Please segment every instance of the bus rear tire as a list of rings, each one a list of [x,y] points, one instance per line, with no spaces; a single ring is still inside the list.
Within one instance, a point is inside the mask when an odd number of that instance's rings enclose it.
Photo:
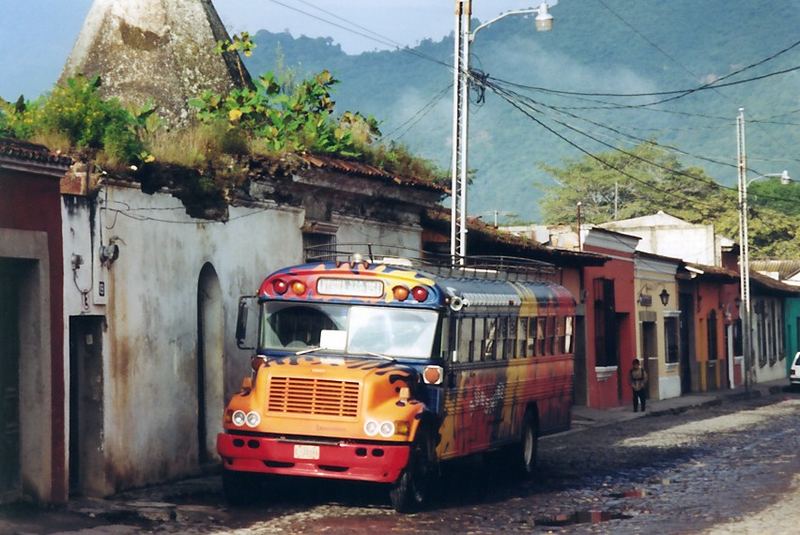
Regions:
[[[246,506],[254,503],[258,495],[259,483],[258,475],[250,473],[228,470],[223,470],[222,479],[223,494],[227,503],[232,506]]]
[[[413,513],[419,511],[427,505],[430,499],[435,470],[434,466],[434,450],[431,435],[426,430],[420,429],[410,451],[408,464],[398,479],[392,486],[389,493],[392,506],[398,513]]]
[[[532,477],[535,472],[536,468],[538,453],[538,424],[535,416],[528,412],[523,421],[521,440],[517,447],[516,457],[517,459],[516,463],[520,473],[526,479]]]

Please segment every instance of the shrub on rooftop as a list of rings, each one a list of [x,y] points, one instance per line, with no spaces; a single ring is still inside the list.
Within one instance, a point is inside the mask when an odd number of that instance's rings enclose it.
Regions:
[[[15,103],[0,103],[1,116],[0,127],[6,134],[20,139],[44,143],[50,148],[73,152],[86,152],[95,153],[102,151],[109,162],[128,163],[138,161],[144,154],[144,145],[137,130],[141,118],[128,111],[115,99],[105,99],[99,94],[100,77],[89,78],[79,75],[54,88],[51,93],[33,101],[26,102],[22,98]]]

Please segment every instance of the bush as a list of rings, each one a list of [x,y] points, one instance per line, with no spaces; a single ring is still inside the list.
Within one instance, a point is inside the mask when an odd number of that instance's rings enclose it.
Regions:
[[[65,150],[97,152],[103,151],[107,160],[111,162],[126,163],[139,161],[144,153],[144,145],[137,132],[138,124],[136,116],[127,110],[116,99],[104,100],[99,93],[100,82],[98,77],[90,78],[79,76],[67,80],[65,84],[57,87],[48,95],[31,102],[25,102],[22,98],[14,104],[4,103],[0,106],[0,129],[8,135],[21,139],[35,141],[48,141],[51,149],[60,148]],[[64,147],[50,146],[54,142],[68,144]]]
[[[56,132],[65,134],[73,147],[77,149],[92,149],[103,150],[109,159],[121,162],[130,162],[137,161],[144,150],[144,146],[137,134],[137,123],[135,117],[115,99],[105,100],[99,94],[100,81],[98,77],[88,79],[83,76],[68,79],[65,85],[56,87],[42,107],[41,125],[44,132]]]

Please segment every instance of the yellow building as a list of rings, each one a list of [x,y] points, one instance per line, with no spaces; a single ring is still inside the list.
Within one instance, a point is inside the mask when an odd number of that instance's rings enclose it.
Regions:
[[[677,280],[676,275],[682,260],[643,252],[636,252],[635,259],[634,285],[636,294],[636,331],[637,355],[649,375],[649,398],[654,399],[664,399],[681,396],[680,358],[680,317]]]

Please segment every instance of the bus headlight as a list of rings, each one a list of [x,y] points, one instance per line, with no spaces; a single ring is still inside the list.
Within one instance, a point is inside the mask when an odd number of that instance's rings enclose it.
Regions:
[[[395,432],[395,426],[393,422],[389,421],[385,421],[380,424],[379,431],[380,435],[386,438],[391,437]]]
[[[373,420],[367,420],[364,425],[364,432],[369,436],[374,436],[378,434],[379,430],[379,425],[377,421]]]
[[[260,417],[259,413],[255,411],[252,411],[246,414],[246,423],[249,427],[256,428],[260,423]]]
[[[246,421],[246,416],[244,412],[240,410],[236,410],[233,414],[231,418],[232,423],[237,426],[243,426]]]

